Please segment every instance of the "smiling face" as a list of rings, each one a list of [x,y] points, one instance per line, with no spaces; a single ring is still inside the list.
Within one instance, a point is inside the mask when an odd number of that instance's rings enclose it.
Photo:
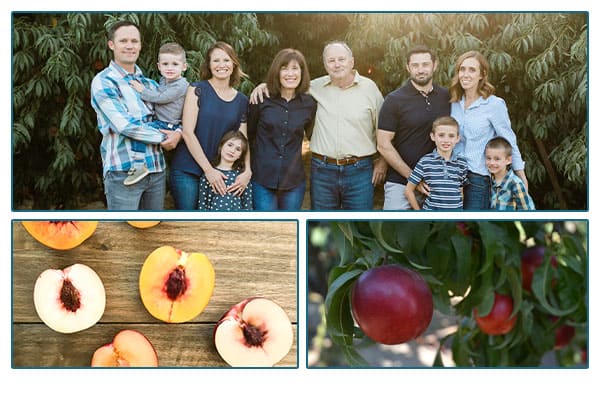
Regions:
[[[234,63],[230,56],[224,51],[216,47],[210,54],[210,61],[209,65],[210,71],[213,77],[217,79],[229,80],[234,70]]]
[[[114,62],[129,72],[133,72],[136,63],[140,53],[141,47],[141,39],[139,30],[134,26],[122,26],[115,31],[113,39],[108,41],[109,48],[114,52]]]
[[[226,141],[223,145],[221,151],[221,160],[228,163],[232,164],[240,158],[242,153],[243,147],[242,140],[240,139],[233,138]]]
[[[436,144],[436,148],[439,154],[443,156],[447,156],[451,155],[453,149],[459,141],[459,135],[457,127],[452,125],[438,125],[430,135],[432,141]]]
[[[182,55],[173,54],[169,53],[163,53],[159,55],[159,59],[157,65],[160,72],[163,77],[167,79],[167,81],[172,81],[181,77],[183,72],[187,69],[187,64],[184,59]]]
[[[324,52],[324,66],[331,79],[335,83],[348,83],[352,80],[354,75],[353,71],[354,65],[354,60],[350,52],[341,43],[334,43],[327,46]]]
[[[459,81],[461,86],[465,92],[473,92],[477,91],[480,82],[483,78],[481,71],[481,66],[477,59],[473,57],[469,58],[466,58],[461,64],[459,68],[458,75]]]
[[[512,163],[512,159],[511,155],[507,155],[505,149],[501,148],[491,148],[487,147],[485,151],[486,166],[491,174],[498,179],[503,177],[507,171],[507,167]]]
[[[433,78],[433,75],[437,67],[437,62],[432,60],[431,54],[427,53],[415,53],[410,56],[410,60],[406,67],[410,75],[410,78],[416,88],[422,90],[430,86]]]
[[[281,67],[279,75],[281,88],[283,91],[284,89],[296,91],[295,90],[300,84],[302,76],[302,72],[301,68],[299,64],[296,60],[291,60],[288,64]]]

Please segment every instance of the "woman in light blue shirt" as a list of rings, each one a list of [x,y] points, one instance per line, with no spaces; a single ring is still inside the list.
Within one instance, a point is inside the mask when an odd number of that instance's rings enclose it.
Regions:
[[[495,88],[489,81],[489,64],[483,55],[476,51],[468,51],[460,56],[455,65],[455,72],[449,89],[451,98],[451,115],[459,122],[460,136],[460,141],[456,148],[458,154],[462,154],[467,160],[469,172],[468,177],[469,182],[464,189],[464,210],[484,210],[490,208],[490,197],[491,179],[485,163],[485,146],[490,139],[495,136],[502,136],[509,141],[513,149],[513,157],[512,169],[522,180],[527,188],[527,180],[524,169],[525,165],[518,147],[516,135],[512,129],[508,111],[504,100],[494,95]]]

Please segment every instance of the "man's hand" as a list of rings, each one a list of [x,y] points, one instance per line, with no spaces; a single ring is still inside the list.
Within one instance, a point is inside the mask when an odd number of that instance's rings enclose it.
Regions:
[[[384,182],[386,176],[388,165],[383,157],[379,157],[378,159],[374,161],[374,166],[372,180],[372,184],[376,186]]]
[[[141,83],[138,81],[134,80],[130,82],[130,86],[135,90],[140,93],[142,93],[145,88],[145,86]]]
[[[264,97],[270,97],[266,83],[262,83],[260,84],[254,88],[250,95],[250,103],[253,104],[258,104],[263,102],[264,101]]]
[[[167,135],[166,139],[162,142],[161,143],[161,147],[165,150],[169,151],[174,149],[178,144],[182,137],[182,135],[181,131],[161,130],[163,129],[159,130],[163,133]]]

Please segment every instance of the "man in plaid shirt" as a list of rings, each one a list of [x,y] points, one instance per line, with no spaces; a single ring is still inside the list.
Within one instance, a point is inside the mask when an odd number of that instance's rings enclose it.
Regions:
[[[512,162],[512,146],[506,139],[500,136],[496,136],[487,143],[485,151],[486,165],[492,176],[491,195],[491,209],[508,211],[519,210],[535,210],[534,202],[528,193],[523,181],[515,174],[510,166]]]
[[[108,210],[163,210],[166,191],[165,160],[162,149],[172,150],[177,144],[179,132],[155,129],[149,125],[153,115],[152,105],[142,101],[139,94],[130,86],[130,82],[135,80],[150,86],[156,86],[155,82],[144,77],[141,70],[136,64],[141,48],[141,41],[139,27],[130,21],[119,21],[108,30],[108,45],[115,55],[109,66],[95,76],[91,86],[91,103],[97,114],[98,128],[102,135],[101,152],[103,167],[103,177]],[[146,144],[144,160],[150,174],[137,184],[130,186],[123,185],[133,160],[131,145],[131,138]]]

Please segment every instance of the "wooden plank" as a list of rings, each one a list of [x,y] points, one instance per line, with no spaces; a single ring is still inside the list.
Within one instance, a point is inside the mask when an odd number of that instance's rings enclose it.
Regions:
[[[32,238],[18,221],[13,221],[12,318],[15,328],[13,345],[14,365],[22,365],[17,359],[29,362],[35,360],[40,349],[52,346],[43,359],[37,365],[63,365],[55,357],[64,357],[66,347],[79,348],[78,337],[87,344],[86,353],[102,344],[97,341],[87,343],[87,334],[57,335],[42,324],[33,306],[33,288],[38,275],[47,268],[62,268],[75,263],[83,263],[94,269],[103,281],[106,292],[106,309],[98,324],[86,332],[96,329],[112,329],[104,341],[109,342],[116,325],[132,329],[142,325],[159,343],[179,336],[178,329],[186,337],[188,329],[197,330],[199,326],[210,329],[231,306],[250,296],[264,296],[278,303],[286,312],[293,323],[297,323],[297,221],[164,221],[151,229],[137,229],[122,221],[101,221],[92,237],[76,248],[65,251],[49,249]],[[170,245],[187,252],[200,252],[206,254],[215,269],[216,281],[213,294],[205,310],[188,324],[169,325],[157,320],[147,312],[140,299],[138,284],[139,272],[145,259],[153,250],[163,245]],[[189,349],[166,347],[171,354],[166,360],[174,365],[181,360],[194,365],[210,360],[183,355]],[[34,346],[29,345],[32,338],[39,334]],[[84,366],[82,359],[76,357],[74,362]],[[163,338],[160,334],[166,332],[170,336]],[[17,336],[22,334],[27,340]]]
[[[13,324],[13,368],[28,367],[89,367],[94,350],[109,342],[121,329],[134,329],[144,334],[154,346],[157,353],[160,367],[229,367],[219,355],[213,343],[213,325],[201,323],[169,324],[103,324],[99,323],[87,330],[71,334],[62,334],[53,331],[43,324]],[[297,349],[295,340],[292,349],[275,367],[297,367]],[[297,326],[294,324],[294,334],[297,339]]]

